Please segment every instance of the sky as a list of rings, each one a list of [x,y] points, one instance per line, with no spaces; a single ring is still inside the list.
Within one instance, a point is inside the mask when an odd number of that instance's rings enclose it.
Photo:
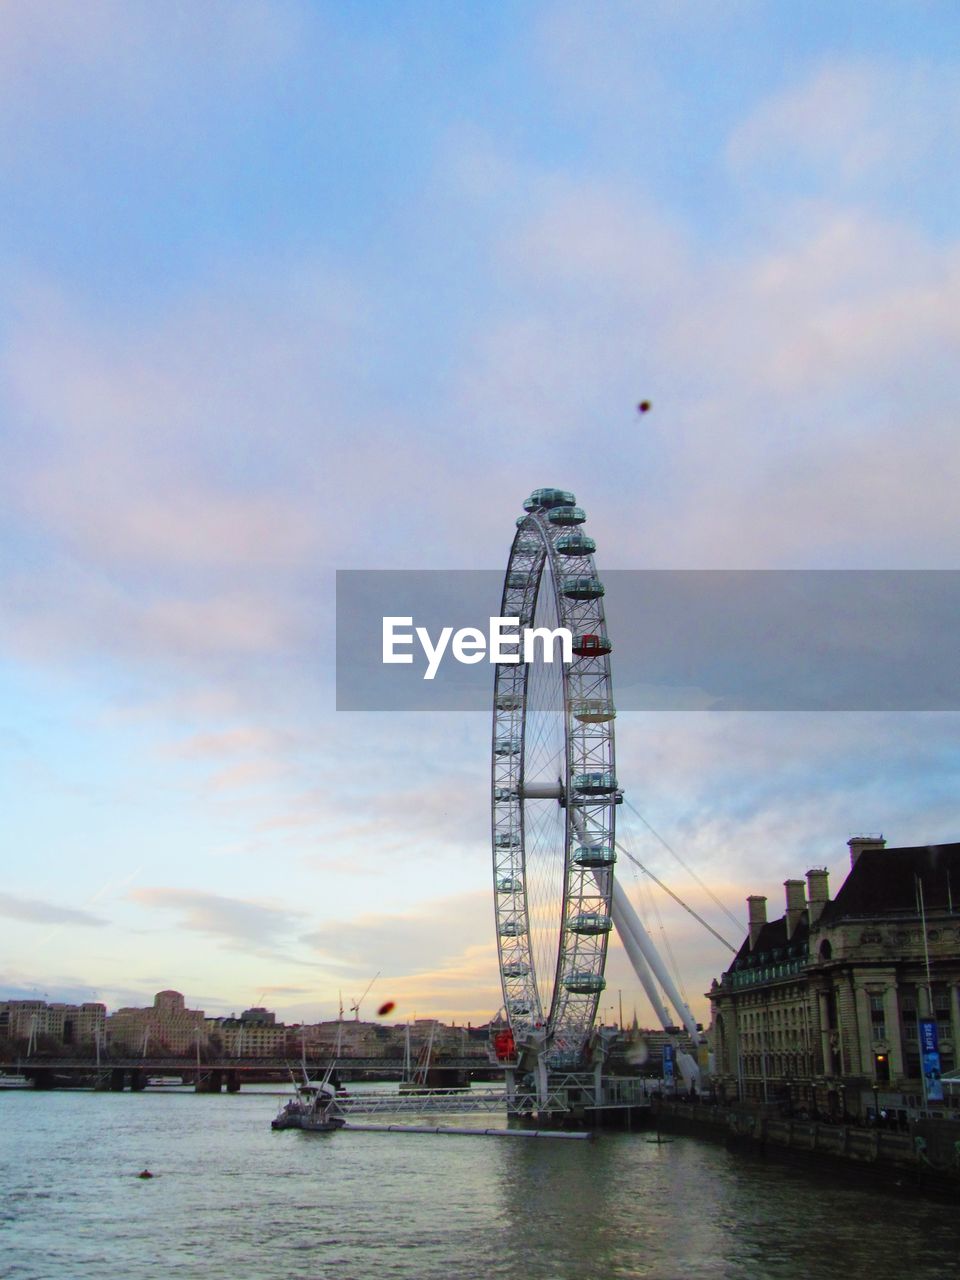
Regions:
[[[334,576],[337,569],[500,569],[524,498],[540,484],[575,490],[606,569],[952,569],[958,562],[960,235],[957,224],[960,18],[953,2],[694,0],[432,2],[6,0],[0,25],[0,995],[142,1005],[170,986],[213,1015],[265,1003],[290,1021],[335,1016],[339,1002],[395,1000],[396,1016],[484,1022],[499,1008],[489,849],[489,718],[481,713],[348,713],[334,710]],[[892,846],[955,840],[960,721],[954,713],[623,712],[617,720],[618,775],[642,822],[624,806],[620,839],[736,946],[742,937],[698,880],[740,921],[752,892],[781,914],[784,880],[823,865],[840,886],[851,834],[882,831]],[[656,940],[669,948],[697,1017],[730,952],[621,861],[626,887]],[[602,1013],[653,1018],[617,944],[612,945]]]

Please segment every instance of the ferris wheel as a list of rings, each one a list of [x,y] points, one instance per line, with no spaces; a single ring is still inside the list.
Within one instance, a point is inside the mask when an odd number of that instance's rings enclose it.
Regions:
[[[530,660],[496,665],[492,752],[492,830],[495,909],[500,971],[505,1009],[516,1047],[541,1046],[551,1066],[577,1065],[593,1027],[600,996],[605,986],[604,969],[613,916],[616,805],[622,798],[616,781],[610,651],[603,606],[604,587],[592,561],[596,543],[582,530],[586,517],[571,492],[543,487],[526,499],[510,552],[502,594],[501,617],[519,619],[519,630],[568,628],[572,636],[572,661],[546,661],[540,648]]]

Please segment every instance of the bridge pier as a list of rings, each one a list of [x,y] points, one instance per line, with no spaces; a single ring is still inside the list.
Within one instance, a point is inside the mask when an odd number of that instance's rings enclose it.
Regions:
[[[462,1073],[459,1072],[455,1073],[457,1080],[453,1081],[449,1078],[455,1074],[447,1070],[430,1068],[426,1073],[424,1083],[425,1087],[432,1089],[437,1089],[445,1087],[455,1087],[461,1083],[460,1077]]]
[[[131,1070],[129,1074],[130,1092],[139,1092],[145,1089],[147,1081],[147,1072],[140,1070]]]
[[[206,1071],[198,1071],[196,1077],[195,1092],[200,1093],[218,1093],[222,1091],[224,1074],[222,1070],[213,1069]]]
[[[236,1071],[229,1071],[226,1076],[226,1088],[228,1093],[239,1093],[241,1086],[241,1080],[240,1073]]]

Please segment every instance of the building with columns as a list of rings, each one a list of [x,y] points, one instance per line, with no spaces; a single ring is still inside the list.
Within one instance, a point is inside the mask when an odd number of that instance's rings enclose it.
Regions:
[[[765,896],[748,897],[748,933],[734,961],[711,989],[716,1088],[723,1099],[774,1105],[787,1114],[868,1119],[884,1113],[889,1123],[957,1105],[940,1099],[939,1075],[960,1065],[960,844],[886,849],[883,837],[859,836],[849,840],[850,871],[832,900],[827,871],[814,868],[802,879],[785,881],[784,915],[769,921]],[[937,1044],[938,1060],[931,1055],[931,1043]]]

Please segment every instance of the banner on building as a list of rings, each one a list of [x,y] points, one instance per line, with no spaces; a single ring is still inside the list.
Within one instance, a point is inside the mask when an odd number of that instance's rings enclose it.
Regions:
[[[674,1077],[674,1070],[675,1050],[673,1044],[664,1044],[663,1049],[663,1076],[665,1081],[672,1081]]]
[[[925,1094],[927,1102],[943,1102],[943,1090],[941,1080],[941,1063],[939,1051],[937,1022],[933,1019],[918,1019],[921,1056],[921,1067],[924,1083]]]

